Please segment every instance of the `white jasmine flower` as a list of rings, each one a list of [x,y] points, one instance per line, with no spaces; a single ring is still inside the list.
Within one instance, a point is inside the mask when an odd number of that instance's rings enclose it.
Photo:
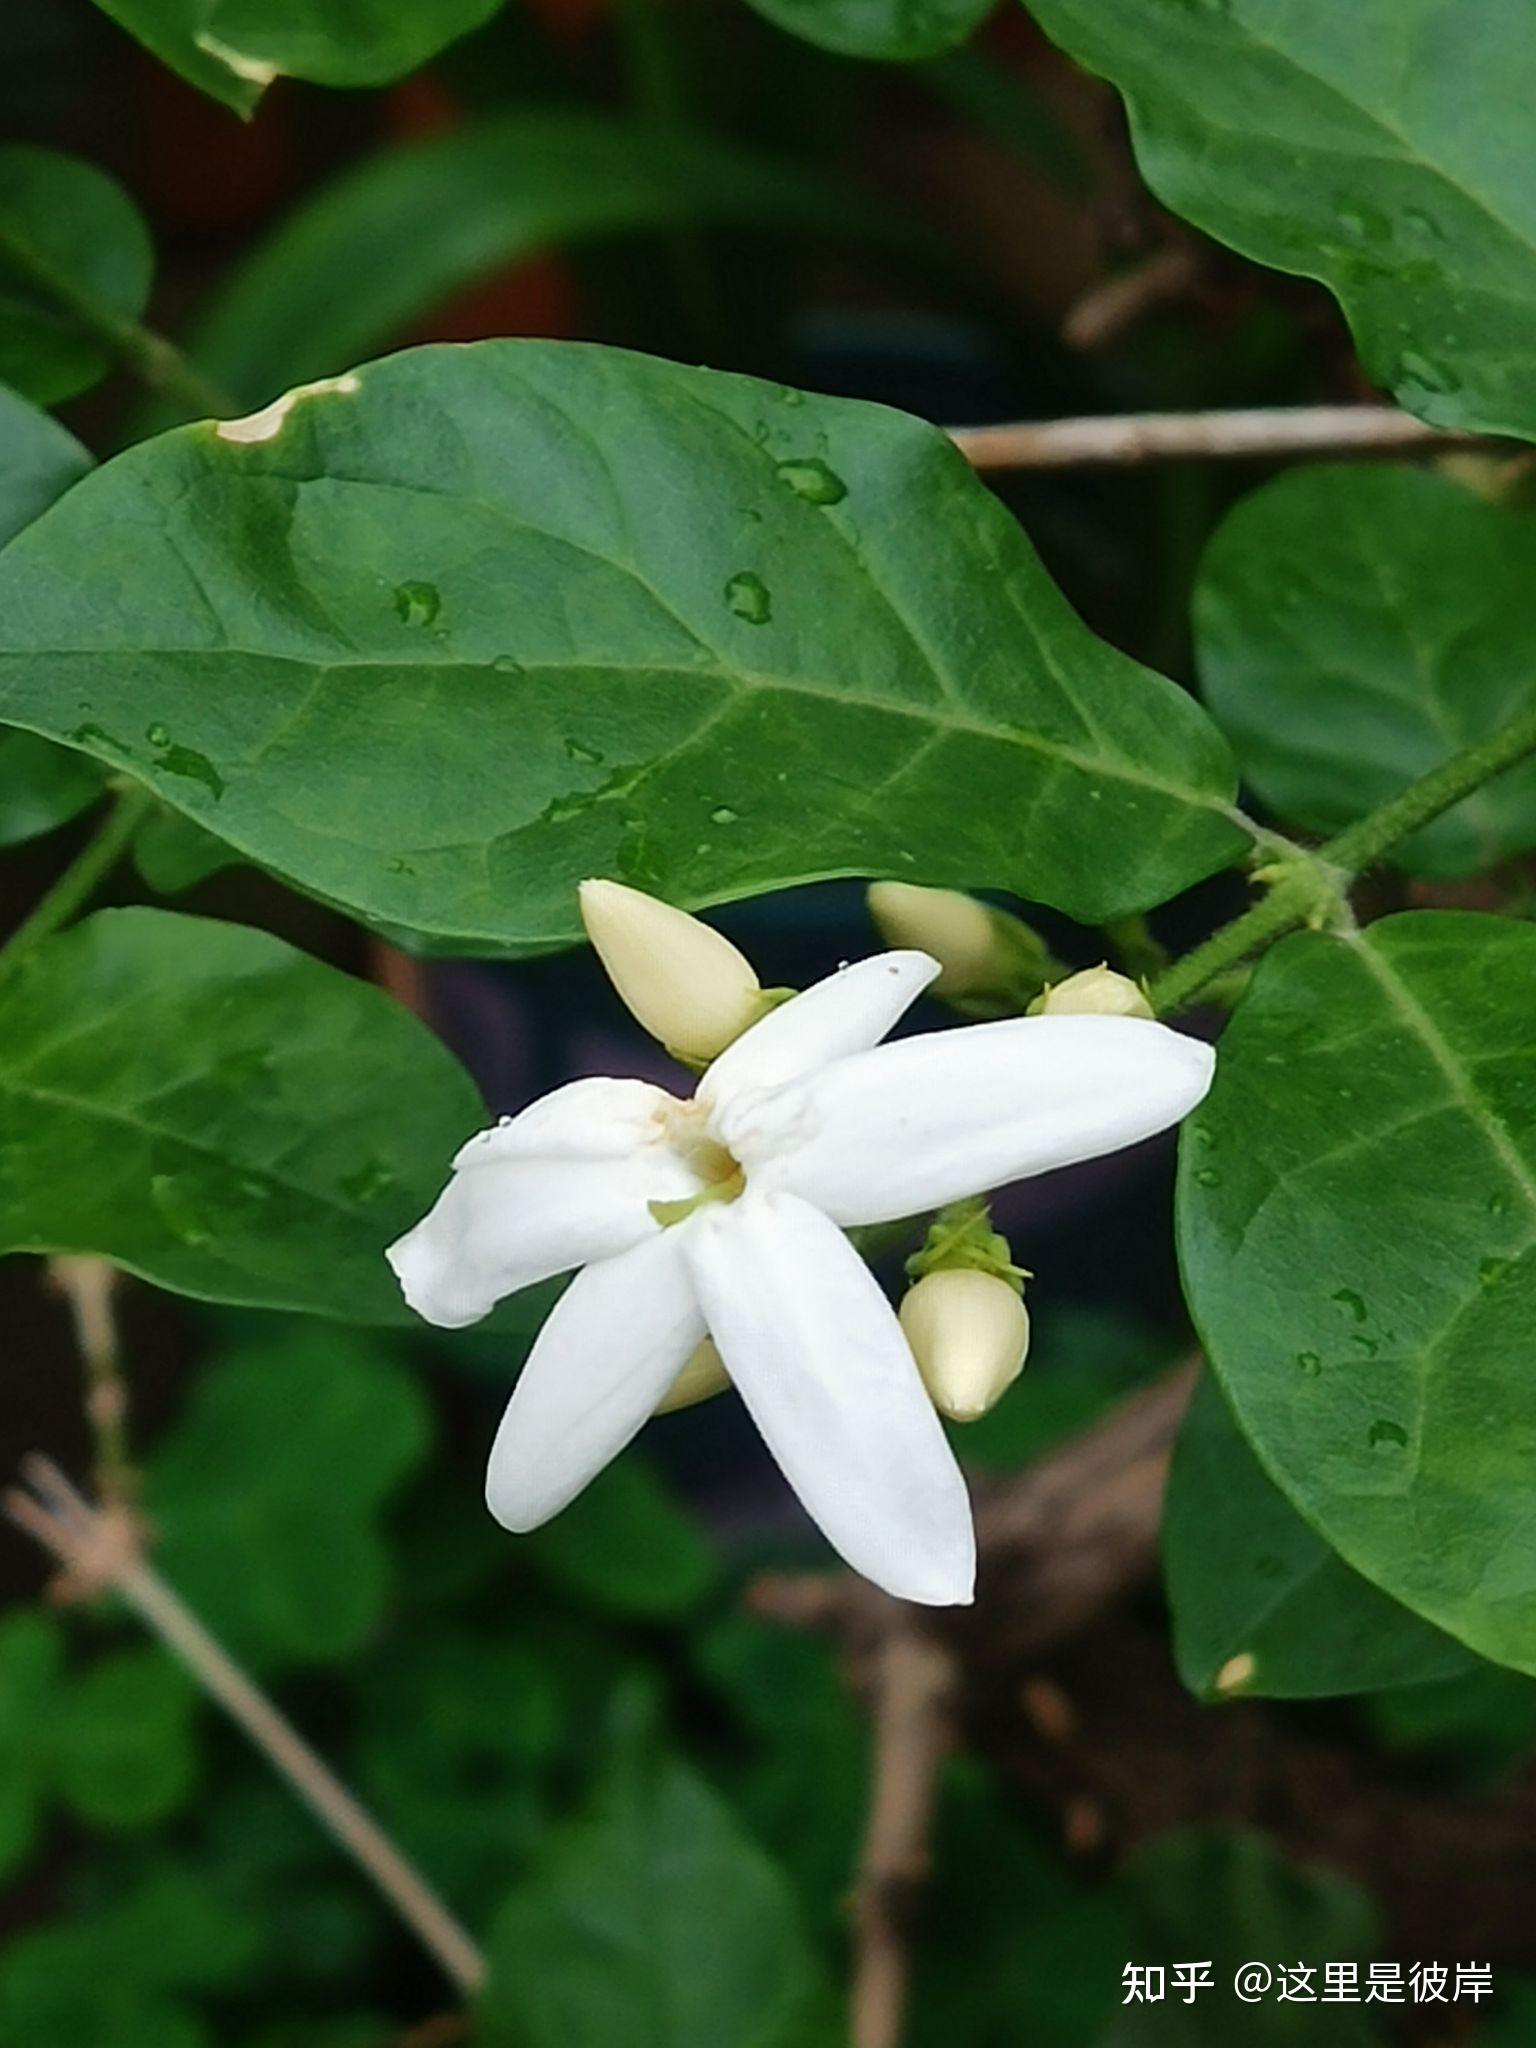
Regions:
[[[437,1205],[387,1254],[411,1306],[447,1328],[478,1321],[506,1294],[579,1266],[536,1341],[494,1441],[486,1488],[491,1511],[507,1528],[526,1532],[555,1514],[637,1434],[706,1335],[804,1507],[848,1563],[895,1595],[937,1605],[970,1600],[975,1547],[967,1492],[898,1320],[843,1228],[892,1220],[1133,1143],[1175,1123],[1206,1094],[1214,1061],[1209,1047],[1155,1023],[1102,1015],[1010,1019],[878,1044],[939,969],[926,953],[898,950],[849,967],[771,1011],[716,1058],[688,1101],[636,1080],[590,1079],[566,1085],[465,1145]]]

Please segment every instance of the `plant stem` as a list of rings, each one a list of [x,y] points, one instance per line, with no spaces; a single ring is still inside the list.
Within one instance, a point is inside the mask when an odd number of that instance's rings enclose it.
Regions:
[[[134,788],[121,791],[98,829],[0,950],[0,973],[10,970],[30,949],[70,919],[87,900],[120,859],[137,829],[156,801],[148,790]]]
[[[22,1468],[32,1490],[14,1489],[4,1500],[8,1516],[62,1561],[81,1587],[113,1587],[259,1749],[311,1813],[349,1853],[466,1997],[476,1995],[487,1975],[484,1955],[427,1883],[341,1781],[165,1580],[144,1560],[132,1531],[93,1508],[49,1461],[33,1455]]]
[[[81,329],[150,389],[175,403],[193,417],[231,417],[244,410],[238,402],[201,373],[169,339],[122,315],[56,268],[26,237],[0,225],[0,251],[10,268],[24,276],[42,296],[52,301]]]
[[[1021,422],[949,429],[951,438],[973,466],[982,471],[1142,465],[1167,460],[1283,459],[1310,454],[1434,454],[1469,446],[1495,448],[1504,445],[1485,436],[1439,430],[1394,407],[1360,405],[1118,415]]]
[[[59,1254],[48,1261],[48,1280],[68,1305],[86,1380],[85,1412],[95,1444],[95,1485],[101,1500],[109,1507],[129,1506],[138,1496],[138,1476],[133,1466],[128,1431],[128,1389],[121,1354],[114,1299],[121,1275],[110,1261],[95,1255]]]
[[[1214,979],[1288,931],[1304,923],[1318,907],[1320,883],[1329,882],[1341,902],[1350,883],[1391,848],[1481,786],[1536,751],[1536,713],[1533,709],[1424,775],[1387,802],[1281,873],[1263,900],[1180,959],[1153,983],[1149,996],[1159,1016],[1181,1009]]]

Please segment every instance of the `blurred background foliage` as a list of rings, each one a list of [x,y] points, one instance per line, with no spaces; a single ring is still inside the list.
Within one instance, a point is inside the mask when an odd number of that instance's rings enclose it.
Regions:
[[[9,1883],[0,2040],[20,2048],[388,2048],[814,2048],[843,2039],[848,1897],[870,1794],[867,1716],[832,1645],[755,1613],[747,1591],[761,1570],[818,1557],[727,1402],[663,1423],[543,1532],[513,1543],[478,1502],[483,1449],[536,1316],[450,1342],[178,1305],[134,1288],[120,1302],[134,1453],[157,1567],[335,1765],[489,1953],[491,1984],[474,2026],[358,1876],[166,1655],[112,1599],[48,1601],[32,1549],[6,1533],[0,1649],[0,1873]],[[1053,50],[1021,11],[962,0],[510,0],[348,8],[367,35],[335,39],[322,9],[245,9],[293,73],[264,92],[195,36],[196,9],[142,0],[10,0],[0,20],[0,212],[114,317],[175,335],[191,373],[111,347],[0,260],[0,527],[14,531],[98,458],[224,391],[243,406],[403,342],[508,333],[592,338],[906,406],[939,421],[1353,398],[1365,389],[1341,319],[1317,287],[1249,266],[1160,210],[1137,177],[1115,97]],[[1180,1450],[1167,1538],[1178,1672],[1160,1593],[1149,1586],[965,1707],[966,1747],[943,1775],[927,1901],[914,1930],[913,2048],[1225,2043],[1533,2041],[1536,1685],[1481,1663],[1356,1580],[1274,1494],[1206,1388]],[[1167,1237],[1168,1153],[1156,1147],[1005,1217],[1038,1281],[1029,1375],[962,1443],[974,1472],[1003,1480],[1088,1425],[1188,1349]],[[272,928],[425,1007],[500,1110],[610,1058],[618,1011],[586,959],[420,968],[245,868],[187,821],[160,811],[141,827],[119,901],[143,888]],[[1219,515],[1262,471],[1197,465],[1010,481],[1003,492],[1090,623],[1141,658],[1187,677],[1194,569]],[[1125,1962],[1363,1960],[1380,1954],[1492,1960],[1503,1992],[1498,2011],[1200,2005],[1121,2006]],[[10,1362],[5,1465],[40,1445],[78,1471],[90,1458],[67,1319],[28,1266],[0,1274]],[[100,790],[92,764],[12,732],[0,740],[4,907],[19,916]],[[803,981],[872,942],[855,890],[835,885],[741,907],[723,920],[775,983]],[[1259,1641],[1276,1700],[1235,1699],[1232,1654]],[[1248,768],[1282,793],[1287,761],[1256,715]],[[1236,893],[1228,878],[1163,920],[1176,939]],[[1041,916],[1064,958],[1096,959],[1093,935]],[[1268,551],[1317,514],[1270,499]],[[1210,598],[1216,689],[1245,687],[1222,669],[1217,596]],[[1434,871],[1462,871],[1445,833]]]

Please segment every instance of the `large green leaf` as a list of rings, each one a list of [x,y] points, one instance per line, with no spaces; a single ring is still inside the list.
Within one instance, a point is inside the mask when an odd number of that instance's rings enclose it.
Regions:
[[[242,264],[191,342],[198,363],[217,384],[256,406],[291,385],[360,360],[395,341],[458,288],[506,264],[558,244],[695,222],[786,227],[801,233],[896,240],[888,211],[843,193],[797,166],[700,136],[658,131],[654,124],[576,111],[514,113],[366,160],[310,200]]]
[[[681,1615],[698,1605],[715,1577],[714,1553],[697,1519],[674,1497],[645,1458],[633,1452],[598,1475],[566,1509],[529,1539],[528,1550],[563,1588],[616,1612],[656,1618]]]
[[[1197,1391],[1173,1457],[1163,1521],[1164,1565],[1180,1676],[1198,1696],[1320,1697],[1437,1680],[1477,1667],[1465,1648],[1383,1594],[1341,1560],[1274,1486],[1237,1430],[1214,1383],[1206,1379]]]
[[[349,1332],[299,1326],[219,1362],[199,1379],[187,1413],[150,1463],[145,1499],[159,1538],[158,1558],[172,1582],[237,1654],[271,1664],[341,1659],[359,1650],[379,1621],[390,1580],[378,1519],[389,1498],[425,1455],[430,1435],[425,1401],[408,1371]]]
[[[1205,699],[1236,748],[1245,777],[1279,814],[1318,831],[1335,831],[1536,702],[1536,623],[1528,599],[1536,578],[1536,518],[1491,504],[1433,474],[1391,465],[1295,469],[1239,503],[1219,528],[1204,559],[1194,601],[1199,661]],[[1536,764],[1526,763],[1483,787],[1397,848],[1392,859],[1413,874],[1470,874],[1536,844]]]
[[[76,299],[90,300],[105,321],[137,319],[147,301],[154,256],[148,232],[134,205],[115,182],[90,164],[53,150],[13,144],[0,149],[0,380],[40,404],[53,405],[96,383],[113,358],[97,332],[74,308]]]
[[[93,466],[91,454],[65,427],[12,390],[0,384],[0,546],[38,516]]]
[[[755,10],[780,27],[818,46],[846,56],[907,61],[931,57],[964,41],[991,11],[997,0],[749,0]]]
[[[577,936],[576,881],[606,873],[692,904],[847,872],[1008,887],[1091,920],[1153,904],[1232,858],[1245,842],[1228,809],[1233,776],[1225,744],[1187,696],[1089,635],[1049,580],[1025,538],[942,434],[890,410],[573,344],[496,342],[398,355],[247,422],[183,428],[106,464],[0,555],[0,718],[64,739],[134,774],[250,856],[361,915],[462,951],[545,947]]]
[[[1536,1456],[1536,926],[1473,914],[1426,912],[1387,917],[1357,937],[1298,935],[1263,960],[1222,1041],[1213,1091],[1183,1129],[1178,1204],[1180,1249],[1191,1310],[1241,1428],[1292,1502],[1352,1566],[1388,1593],[1492,1659],[1536,1672],[1536,1559],[1529,1541],[1531,1478]]]
[[[429,1206],[453,1150],[484,1117],[471,1083],[438,1041],[385,995],[256,930],[154,910],[105,910],[35,949],[0,985],[0,1248],[97,1252],[159,1284],[205,1298],[292,1308],[363,1321],[408,1321],[382,1249]]]
[[[78,440],[50,416],[0,384],[0,546],[38,516],[91,467],[92,458]],[[98,765],[79,753],[15,731],[0,734],[0,847],[15,844],[53,829],[86,807],[100,791],[102,775]]]
[[[97,0],[102,9],[195,86],[240,112],[250,112],[275,76],[292,76],[331,86],[380,85],[405,74],[495,13],[503,0],[347,0],[344,6],[333,0]]]
[[[603,1784],[594,1812],[551,1838],[545,1859],[499,1912],[490,1943],[492,1969],[479,2038],[492,2048],[706,2048],[810,2048],[808,2021],[825,1992],[820,1970],[786,1880],[709,1787],[678,1759],[624,1759]]]
[[[1536,360],[1528,341],[1536,307],[1536,191],[1524,151],[1510,140],[1525,133],[1536,85],[1536,16],[1523,0],[1080,0],[1028,0],[1041,26],[1079,61],[1113,81],[1126,98],[1141,169],[1160,198],[1198,226],[1260,262],[1324,281],[1342,301],[1369,372],[1418,415],[1442,425],[1536,436]]]

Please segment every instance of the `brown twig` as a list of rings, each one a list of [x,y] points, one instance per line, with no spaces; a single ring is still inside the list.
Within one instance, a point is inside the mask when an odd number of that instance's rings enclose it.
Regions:
[[[1308,455],[1431,455],[1467,447],[1498,448],[1501,444],[1486,437],[1437,429],[1392,406],[1356,405],[1141,414],[1034,421],[949,429],[950,438],[980,472],[1140,465],[1169,460],[1283,459]]]
[[[22,1462],[24,1486],[11,1489],[2,1500],[6,1514],[65,1566],[65,1585],[77,1593],[114,1589],[250,1738],[301,1801],[359,1865],[464,1995],[473,1996],[485,1980],[484,1955],[427,1883],[352,1794],[169,1585],[145,1560],[130,1518],[96,1509],[50,1461],[34,1453]]]
[[[85,1412],[95,1445],[95,1485],[104,1505],[127,1505],[135,1499],[138,1484],[128,1440],[128,1390],[122,1364],[114,1300],[122,1275],[108,1260],[92,1255],[59,1255],[47,1261],[47,1281],[67,1304],[86,1379]]]
[[[1147,313],[1181,298],[1199,282],[1203,267],[1203,253],[1192,243],[1180,241],[1156,250],[1125,269],[1095,283],[1074,302],[1061,323],[1061,340],[1073,350],[1088,352],[1103,348],[1122,336]]]
[[[873,1684],[874,1761],[870,1812],[852,1904],[855,1950],[851,2012],[853,2048],[900,2048],[907,2001],[909,1928],[930,1869],[930,1841],[938,1773],[953,1744],[952,1713],[956,1683],[954,1660],[947,1647],[912,1622],[907,1611],[892,1600],[882,1635]]]

